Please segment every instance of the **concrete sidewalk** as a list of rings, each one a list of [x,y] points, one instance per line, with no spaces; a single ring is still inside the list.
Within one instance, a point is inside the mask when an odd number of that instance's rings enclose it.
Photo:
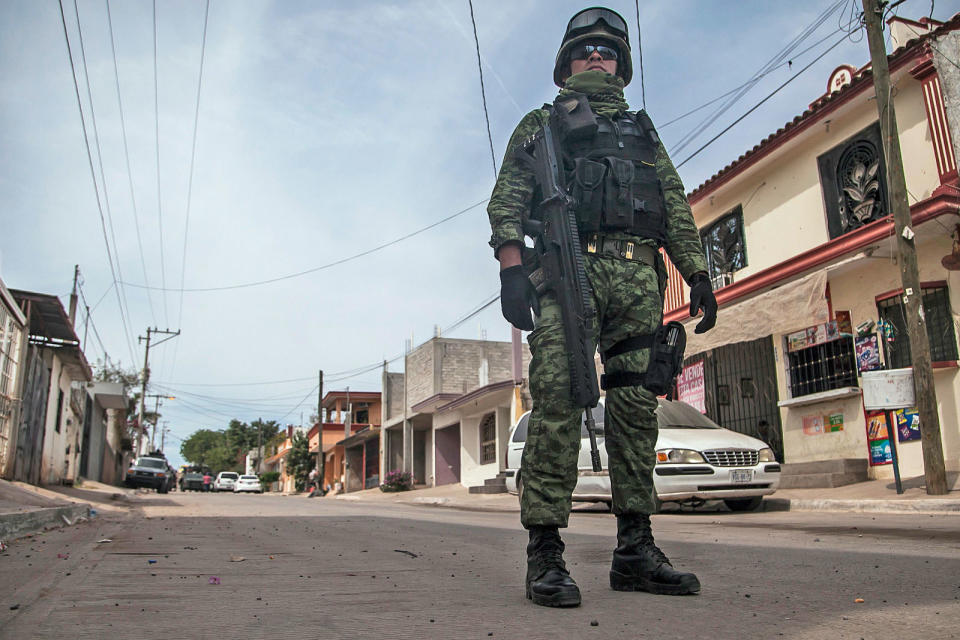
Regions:
[[[48,528],[74,524],[79,518],[90,518],[90,505],[68,499],[53,492],[28,485],[0,480],[0,541],[6,542],[12,539],[37,532]]]
[[[835,488],[782,490],[764,499],[763,510],[771,511],[780,510],[889,513],[923,513],[960,514],[960,476],[950,472],[951,490],[944,496],[930,496],[926,494],[922,477],[905,479],[903,483],[904,493],[897,495],[893,480],[874,480]],[[412,505],[444,507],[480,511],[520,512],[517,496],[509,494],[472,494],[459,483],[404,492],[388,493],[373,489],[321,498],[354,501],[395,503]],[[726,509],[718,500],[706,504],[707,509]],[[676,509],[675,505],[667,503],[664,514]],[[591,503],[574,503],[574,509],[583,508]]]

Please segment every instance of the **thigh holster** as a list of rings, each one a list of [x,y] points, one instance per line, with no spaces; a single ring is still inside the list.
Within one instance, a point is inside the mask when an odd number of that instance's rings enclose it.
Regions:
[[[631,337],[617,343],[601,354],[601,361],[605,363],[610,358],[628,352],[649,348],[650,352],[649,364],[646,372],[622,371],[601,375],[600,386],[604,390],[620,387],[642,386],[657,395],[664,395],[671,391],[676,377],[681,371],[686,341],[685,329],[681,323],[673,321],[658,328],[655,333]]]

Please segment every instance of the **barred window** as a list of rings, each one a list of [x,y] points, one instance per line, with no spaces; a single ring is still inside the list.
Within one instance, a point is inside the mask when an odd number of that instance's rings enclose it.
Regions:
[[[483,417],[480,423],[479,431],[480,435],[480,464],[488,464],[496,461],[496,425],[495,416],[492,412]]]
[[[927,327],[932,362],[954,361],[958,360],[957,342],[950,305],[947,286],[922,287],[922,301]],[[894,328],[894,341],[886,343],[886,349],[888,368],[903,368],[912,366],[912,358],[905,320],[905,313],[901,293],[877,302],[878,314],[880,318],[892,324]]]
[[[716,289],[732,282],[731,274],[747,266],[744,235],[742,207],[738,205],[735,209],[701,231],[701,239],[708,266],[708,273]]]
[[[790,386],[792,398],[841,388],[858,386],[857,371],[853,339],[849,336],[843,335],[837,339],[788,353]]]

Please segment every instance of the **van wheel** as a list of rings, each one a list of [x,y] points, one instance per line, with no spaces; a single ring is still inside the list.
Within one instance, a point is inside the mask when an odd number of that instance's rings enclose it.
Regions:
[[[724,502],[731,511],[738,512],[753,511],[758,509],[761,505],[763,500],[763,496],[755,496],[750,498],[736,499],[724,499]]]

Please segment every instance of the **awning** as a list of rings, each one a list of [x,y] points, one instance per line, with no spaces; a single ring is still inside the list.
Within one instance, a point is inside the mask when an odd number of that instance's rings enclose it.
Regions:
[[[725,345],[755,340],[768,335],[785,333],[828,321],[829,313],[825,295],[828,273],[825,269],[732,305],[721,307],[716,326],[705,334],[695,334],[694,329],[703,316],[683,321],[687,334],[687,345],[685,353],[687,357]]]
[[[379,427],[372,426],[356,433],[336,444],[341,445],[347,448],[364,444],[367,441],[375,438],[379,438],[380,431]]]

